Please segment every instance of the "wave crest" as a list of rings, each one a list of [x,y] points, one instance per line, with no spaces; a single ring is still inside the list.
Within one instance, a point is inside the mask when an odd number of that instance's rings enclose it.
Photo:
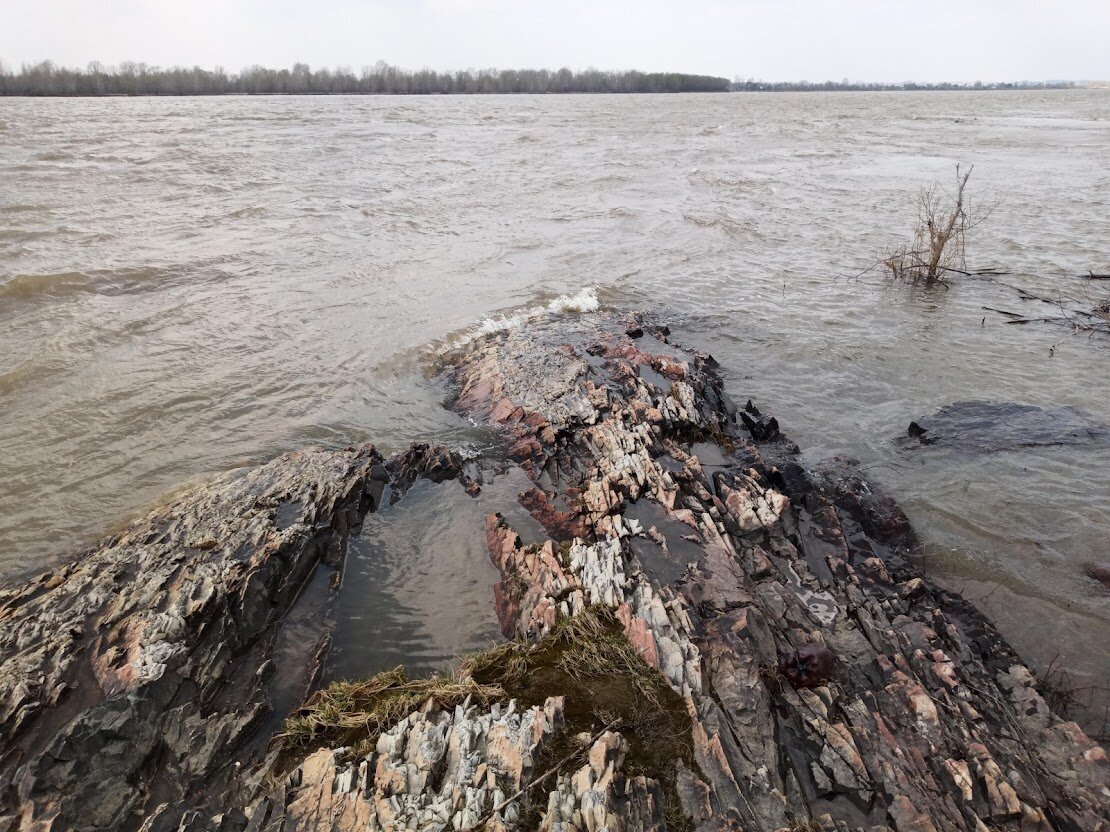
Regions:
[[[486,318],[457,338],[451,339],[437,352],[443,354],[465,346],[475,339],[496,333],[510,330],[521,326],[545,314],[587,314],[598,310],[600,306],[596,287],[584,287],[576,292],[559,295],[545,304],[538,304],[524,307],[514,312]]]

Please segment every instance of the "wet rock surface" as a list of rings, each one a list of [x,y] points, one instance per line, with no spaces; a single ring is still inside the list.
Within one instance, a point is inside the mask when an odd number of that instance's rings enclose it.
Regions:
[[[906,448],[935,445],[969,453],[985,453],[1023,448],[1068,445],[1110,445],[1110,426],[1099,423],[1077,408],[1066,406],[1047,408],[1009,402],[966,401],[947,405],[930,416],[911,422],[903,442]]]
[[[5,793],[10,828],[110,828],[123,819],[146,830],[1110,830],[1110,763],[1076,724],[1060,719],[1038,693],[1034,676],[975,607],[918,575],[908,557],[915,542],[907,518],[869,486],[849,459],[810,469],[755,405],[738,410],[725,394],[711,357],[678,349],[650,318],[612,314],[551,316],[474,341],[444,361],[455,390],[454,407],[499,429],[505,450],[524,469],[532,485],[519,502],[544,527],[549,539],[526,544],[501,514],[485,522],[491,560],[502,574],[492,598],[504,633],[528,644],[544,644],[569,624],[601,611],[684,711],[689,758],[652,759],[649,771],[629,754],[647,729],[599,709],[590,730],[557,770],[547,771],[537,762],[566,744],[569,715],[591,717],[581,684],[522,702],[520,691],[492,704],[465,702],[448,709],[430,699],[376,733],[372,748],[310,747],[284,766],[270,753],[235,761],[264,695],[246,680],[266,677],[266,643],[316,560],[341,563],[345,531],[392,480],[402,491],[409,474],[468,481],[459,458],[434,449],[416,448],[390,467],[369,448],[338,454],[313,451],[299,480],[288,469],[295,455],[213,488],[203,546],[190,537],[188,498],[170,515],[157,515],[87,560],[0,597],[0,684],[8,684],[3,762],[14,786]],[[157,558],[141,557],[159,516],[179,517]],[[211,594],[200,593],[194,581],[167,595],[181,575],[210,574]],[[159,616],[184,609],[184,629],[175,630]],[[273,497],[261,517],[252,513],[256,492]],[[606,686],[594,676],[590,687],[603,702]],[[155,749],[124,759],[123,746]],[[114,723],[98,707],[127,715]]]
[[[66,566],[0,594],[0,829],[133,829],[162,802],[162,820],[179,816],[192,801],[234,790],[234,769],[265,751],[265,742],[251,744],[262,726],[273,725],[273,703],[302,700],[327,649],[327,573],[337,576],[345,556],[349,532],[377,507],[389,479],[381,456],[370,444],[343,451],[309,450],[286,455],[256,469],[230,473],[171,501]],[[428,470],[428,449],[421,446],[389,464],[406,481]],[[298,644],[283,644],[282,629],[287,618],[297,620]],[[422,463],[415,472],[406,464],[411,458]],[[297,679],[300,690],[286,689]]]
[[[793,462],[793,449],[753,406],[739,425],[708,355],[677,358],[664,333],[646,321],[590,320],[515,331],[479,344],[458,360],[459,407],[503,427],[509,447],[543,492],[532,504],[568,507],[546,522],[553,541],[525,548],[504,521],[493,519],[489,531],[491,553],[504,576],[498,613],[522,637],[535,638],[591,603],[613,608],[629,639],[690,704],[698,771],[686,773],[687,820],[699,829],[790,829],[812,824],[829,829],[1101,829],[1110,819],[1110,777],[1104,752],[1075,725],[1052,714],[1036,690],[1034,677],[986,619],[965,601],[934,586],[909,565],[912,530],[898,507],[868,486],[846,459],[810,471]],[[633,542],[652,536],[627,510],[640,500],[652,500],[673,520],[685,524],[703,556],[678,579],[662,585],[647,576]],[[735,462],[707,478],[690,445],[710,440]],[[630,329],[643,329],[635,341],[624,335]]]

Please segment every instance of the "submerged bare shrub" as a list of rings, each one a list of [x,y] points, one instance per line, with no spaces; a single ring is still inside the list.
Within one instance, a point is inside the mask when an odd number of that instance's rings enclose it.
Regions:
[[[917,198],[918,221],[912,246],[902,246],[881,261],[895,279],[930,285],[941,282],[951,273],[963,273],[965,268],[966,239],[968,232],[986,219],[990,210],[973,209],[971,200],[965,189],[974,166],[962,172],[961,165],[956,165],[956,193],[950,194],[938,183],[921,189]]]
[[[1107,296],[1102,302],[1096,302],[1093,306],[1093,312],[1096,316],[1108,321],[1110,321],[1110,296]]]

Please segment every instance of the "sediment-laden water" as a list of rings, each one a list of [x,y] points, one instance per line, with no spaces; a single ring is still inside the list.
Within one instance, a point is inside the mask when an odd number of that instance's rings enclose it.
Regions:
[[[489,437],[440,407],[444,392],[424,372],[430,350],[508,317],[526,323],[528,308],[552,304],[571,313],[595,304],[651,308],[668,317],[679,341],[714,352],[735,396],[771,411],[811,459],[850,454],[901,501],[925,540],[924,563],[993,614],[1018,648],[1044,667],[1056,658],[1085,685],[1110,678],[1110,592],[1085,573],[1110,561],[1110,451],[1105,446],[1016,448],[981,454],[926,448],[910,453],[893,441],[913,420],[955,401],[985,400],[1074,407],[1110,424],[1110,341],[1047,325],[1012,325],[983,306],[1025,312],[1012,285],[1053,294],[1110,291],[1076,276],[1110,270],[1110,93],[1078,92],[549,97],[0,100],[0,575],[9,581],[48,568],[184,482],[303,445],[373,440],[390,452],[417,438],[477,448]],[[418,523],[404,501],[386,518],[414,542],[409,552],[368,531],[356,548],[342,599],[334,672],[348,674],[395,657],[431,667],[490,633],[491,615],[465,581],[454,612],[456,571],[474,576],[481,529],[451,530],[433,516],[455,504],[431,491],[414,497],[430,520]],[[917,187],[950,176],[955,161],[976,165],[970,189],[996,208],[969,243],[971,265],[1009,272],[998,279],[963,279],[938,292],[889,285],[877,274],[853,277],[911,231]],[[390,642],[393,653],[362,655],[359,643]]]

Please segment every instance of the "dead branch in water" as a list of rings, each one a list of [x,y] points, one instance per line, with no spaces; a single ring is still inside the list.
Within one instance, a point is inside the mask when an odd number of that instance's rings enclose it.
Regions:
[[[1060,291],[1055,298],[1037,294],[1022,287],[1000,282],[1001,285],[1014,290],[1022,301],[1043,303],[1056,309],[1056,314],[1047,316],[1027,315],[987,306],[982,306],[984,310],[991,311],[1006,317],[1006,324],[1046,323],[1059,324],[1069,327],[1074,334],[1110,334],[1110,296],[1098,300],[1089,290],[1076,294],[1067,295]]]
[[[1094,694],[1110,690],[1106,684],[1094,683],[1083,685],[1078,683],[1061,662],[1061,657],[1058,653],[1039,676],[1037,688],[1051,708],[1058,713],[1070,718],[1090,707]],[[1104,743],[1110,736],[1107,731],[1108,717],[1105,712],[1099,728],[1093,729],[1092,738]]]

